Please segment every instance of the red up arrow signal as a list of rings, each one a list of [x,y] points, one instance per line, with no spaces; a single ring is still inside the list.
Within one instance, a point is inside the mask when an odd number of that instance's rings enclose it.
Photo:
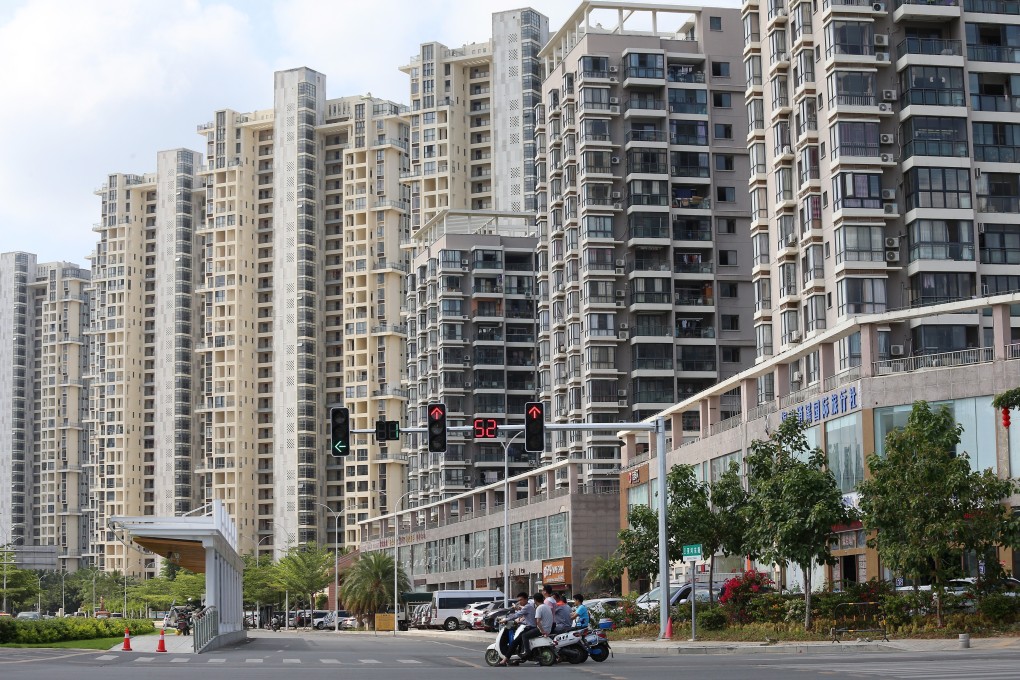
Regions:
[[[528,410],[527,415],[534,419],[540,417],[542,414],[542,409],[536,405],[532,405]]]
[[[433,408],[433,409],[430,413],[430,417],[435,418],[443,417],[444,413],[443,409],[437,406]]]

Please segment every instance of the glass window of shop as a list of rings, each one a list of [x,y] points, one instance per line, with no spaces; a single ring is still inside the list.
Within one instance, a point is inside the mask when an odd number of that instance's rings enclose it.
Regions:
[[[1020,477],[1020,435],[1014,430],[1009,433],[1009,452],[1010,476],[1014,478]]]
[[[706,476],[710,482],[717,482],[729,468],[730,464],[734,462],[740,466],[742,458],[740,449],[739,450],[714,458],[704,464],[707,468]],[[742,475],[743,471],[741,467],[740,474]]]
[[[549,558],[554,558],[570,555],[570,550],[568,536],[568,515],[564,512],[548,517],[548,554]]]
[[[649,497],[648,484],[646,483],[628,488],[627,493],[627,503],[628,515],[635,505],[649,505]]]
[[[524,561],[528,558],[528,523],[526,522],[512,524],[510,528],[511,544],[511,561],[517,563]]]
[[[947,405],[957,422],[962,426],[961,441],[957,448],[957,454],[968,453],[972,470],[989,469],[996,473],[997,465],[995,443],[995,420],[996,412],[991,406],[991,396],[934,402],[933,408],[943,405]],[[875,408],[874,413],[875,435],[875,450],[878,455],[884,455],[885,438],[891,430],[905,426],[912,409],[911,404],[891,407]]]
[[[547,518],[541,518],[530,520],[530,547],[529,551],[531,560],[542,560],[547,558]]]
[[[843,493],[851,493],[864,478],[861,423],[861,414],[852,414],[847,416],[833,419],[825,423],[826,442],[828,466],[832,472]]]
[[[488,542],[488,547],[489,551],[488,562],[490,566],[498,566],[503,564],[502,545],[501,539],[502,537],[502,527],[489,529]]]
[[[486,566],[487,550],[487,532],[483,530],[475,532],[472,540],[473,550],[473,566],[476,568],[481,568]]]

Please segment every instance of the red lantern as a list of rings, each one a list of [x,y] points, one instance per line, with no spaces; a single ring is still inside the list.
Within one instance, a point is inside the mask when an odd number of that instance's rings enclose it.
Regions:
[[[1011,422],[1010,417],[1010,408],[1001,408],[1002,418],[1002,423],[1005,428],[1009,428]]]

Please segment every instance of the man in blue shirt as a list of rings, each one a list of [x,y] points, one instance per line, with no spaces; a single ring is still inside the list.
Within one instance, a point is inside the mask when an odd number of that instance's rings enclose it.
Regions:
[[[574,598],[576,605],[572,619],[573,618],[575,626],[588,628],[590,622],[590,616],[587,606],[583,604],[584,598],[582,594],[575,594]]]

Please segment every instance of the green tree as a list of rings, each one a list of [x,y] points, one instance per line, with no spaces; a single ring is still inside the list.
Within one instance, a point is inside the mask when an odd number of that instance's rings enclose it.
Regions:
[[[710,602],[714,602],[714,579],[715,555],[721,553],[725,556],[744,553],[747,522],[744,508],[748,499],[740,477],[740,465],[733,461],[728,468],[719,479],[708,485],[708,498],[710,502],[710,512],[701,531],[700,541],[710,557],[709,576],[709,592]]]
[[[636,505],[628,512],[628,527],[618,532],[619,544],[615,553],[625,566],[630,579],[648,578],[651,583],[659,571],[658,512],[646,505]]]
[[[583,580],[587,586],[597,586],[614,594],[619,594],[622,589],[622,575],[627,567],[616,553],[596,556],[590,561]]]
[[[315,593],[325,588],[333,579],[334,553],[321,545],[308,544],[293,548],[275,565],[274,572],[275,580],[280,588],[302,596],[311,609]]]
[[[361,553],[355,563],[344,572],[341,587],[341,594],[343,605],[357,617],[382,611],[394,602],[394,562],[392,556],[381,552]],[[397,588],[401,592],[410,590],[410,582],[403,568],[399,567]]]
[[[877,549],[885,565],[893,570],[913,577],[930,579],[937,594],[936,611],[939,626],[944,625],[943,607],[945,582],[959,564],[962,553],[969,549],[985,555],[997,545],[1014,546],[1018,545],[1018,518],[1001,502],[1017,490],[1015,481],[997,478],[991,470],[972,471],[967,454],[955,455],[963,430],[945,405],[934,410],[923,400],[914,403],[906,425],[887,434],[884,457],[872,455],[867,459],[871,477],[859,485],[863,523],[866,529],[874,532],[868,544]],[[991,577],[999,568],[998,559],[987,565]]]
[[[820,449],[810,450],[805,434],[806,423],[795,417],[786,417],[767,440],[754,440],[747,460],[750,490],[745,508],[747,523],[746,541],[750,552],[765,561],[785,566],[791,563],[798,565],[805,575],[805,630],[811,626],[812,566],[816,563],[833,564],[829,540],[834,526],[851,520],[853,513],[843,502],[841,492],[833,475],[825,469],[826,457]]]
[[[269,557],[263,557],[257,560],[254,555],[243,555],[244,564],[243,583],[243,598],[246,606],[253,606],[257,603],[272,604],[279,602],[279,590],[275,572],[275,565]]]

